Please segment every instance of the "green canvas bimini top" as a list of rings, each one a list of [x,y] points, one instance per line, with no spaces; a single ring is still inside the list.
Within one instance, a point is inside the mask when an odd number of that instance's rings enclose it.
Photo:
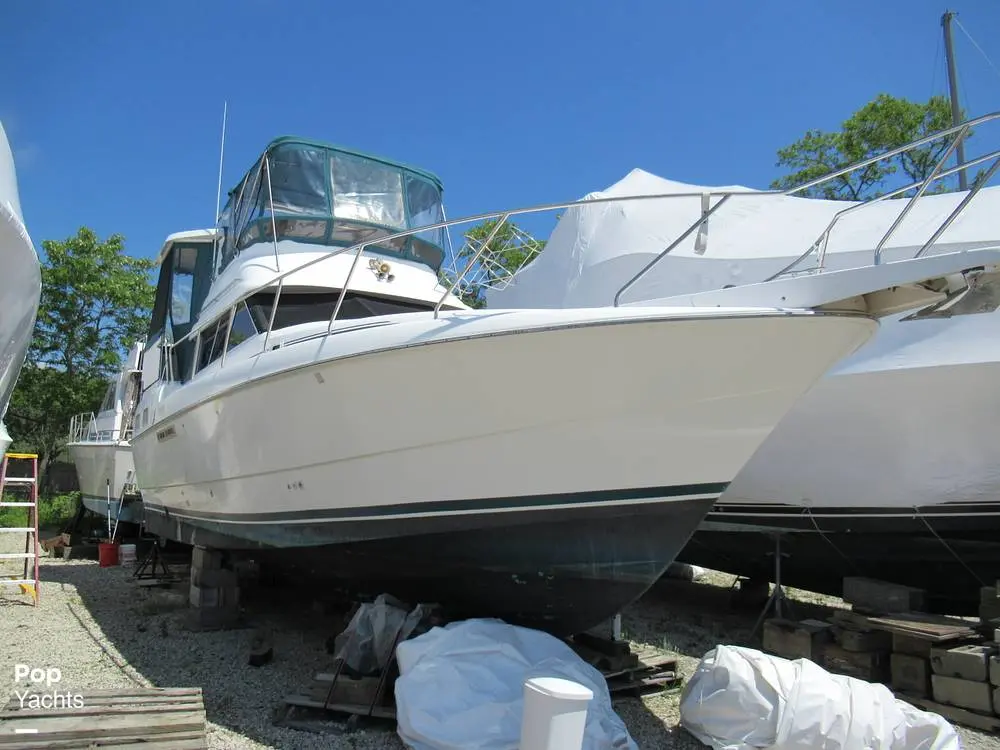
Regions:
[[[284,135],[271,140],[261,152],[261,156],[277,146],[284,145],[298,145],[343,153],[364,159],[377,162],[415,174],[434,183],[439,190],[443,191],[443,183],[439,177],[428,170],[382,156],[363,152],[358,150],[314,139],[291,135]],[[236,183],[237,187],[244,181],[253,167],[251,167]],[[236,190],[235,186],[229,191],[230,195]],[[259,157],[254,163],[259,162]]]

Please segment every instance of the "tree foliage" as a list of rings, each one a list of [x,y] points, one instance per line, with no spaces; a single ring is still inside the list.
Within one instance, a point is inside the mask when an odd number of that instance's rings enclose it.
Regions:
[[[772,182],[771,187],[777,189],[789,189],[952,126],[949,100],[937,95],[923,103],[881,94],[843,121],[840,131],[832,132],[809,130],[802,139],[779,150],[776,166],[789,170],[788,174]],[[888,192],[887,186],[895,176],[898,186],[926,179],[950,143],[951,138],[942,138],[922,147],[910,150],[890,159],[879,162],[797,194],[802,196],[844,200],[864,200]],[[954,188],[948,186],[957,176],[938,181],[930,186],[927,192],[943,192]]]
[[[533,238],[509,219],[498,229],[490,241],[490,236],[500,219],[489,219],[467,230],[463,235],[463,244],[455,257],[457,273],[461,273],[488,240],[488,244],[481,254],[468,275],[462,279],[456,290],[463,301],[473,308],[485,307],[486,301],[483,295],[485,289],[503,280],[534,260],[544,247],[545,242]],[[455,280],[450,274],[441,273],[442,284],[449,285]]]
[[[84,227],[66,241],[47,241],[43,243],[46,259],[42,267],[42,294],[29,359],[33,363],[62,369],[71,374],[106,378],[116,373],[120,365],[122,352],[136,339],[144,335],[156,290],[150,282],[150,272],[155,264],[151,260],[128,257],[124,251],[124,237],[115,233],[102,242],[90,228]]]
[[[64,241],[43,241],[45,257],[41,265],[42,289],[32,342],[6,417],[18,448],[29,448],[39,453],[44,465],[57,456],[66,437],[69,420],[74,414],[98,409],[109,378],[117,374],[127,347],[144,335],[155,294],[149,273],[155,264],[150,260],[126,256],[123,237],[116,233],[101,241],[91,229],[84,227]]]

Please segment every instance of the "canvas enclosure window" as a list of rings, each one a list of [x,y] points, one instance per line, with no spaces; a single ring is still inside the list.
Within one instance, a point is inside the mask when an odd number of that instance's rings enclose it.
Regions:
[[[336,219],[353,220],[395,229],[402,229],[406,226],[403,202],[402,176],[399,170],[380,163],[341,153],[332,153],[331,158],[331,178],[333,189],[333,212]]]
[[[324,215],[328,213],[325,176],[326,154],[323,150],[305,148],[300,146],[284,146],[274,149],[268,158],[271,191],[275,215],[291,214]],[[263,215],[269,215],[265,202]]]

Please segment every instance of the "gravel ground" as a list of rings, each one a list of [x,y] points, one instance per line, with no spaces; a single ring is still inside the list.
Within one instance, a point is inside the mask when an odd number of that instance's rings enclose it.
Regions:
[[[396,750],[404,748],[392,726],[363,728],[351,733],[317,735],[272,726],[271,718],[282,697],[301,689],[313,673],[328,669],[332,663],[324,648],[325,639],[343,629],[341,616],[322,614],[290,594],[268,593],[267,601],[252,604],[254,626],[268,627],[274,635],[274,661],[259,669],[246,664],[251,629],[196,633],[185,630],[186,585],[171,591],[139,589],[130,578],[131,568],[101,568],[92,560],[43,560],[40,607],[31,607],[27,597],[6,586],[0,592],[0,676],[12,684],[15,663],[62,669],[61,691],[137,686],[202,687],[209,723],[209,747],[230,750],[267,748]],[[654,648],[677,657],[682,674],[690,676],[703,653],[719,643],[758,645],[749,638],[758,611],[736,611],[729,599],[733,576],[710,571],[696,582],[662,580],[646,597],[623,613],[623,630],[634,645]],[[680,690],[650,696],[615,700],[615,706],[641,750],[704,747],[678,726]],[[797,616],[822,615],[821,607],[845,606],[838,600],[792,589],[789,593]],[[959,727],[966,750],[1000,749],[1000,739]],[[21,538],[0,534],[0,551],[16,551]],[[15,573],[5,560],[0,575]]]

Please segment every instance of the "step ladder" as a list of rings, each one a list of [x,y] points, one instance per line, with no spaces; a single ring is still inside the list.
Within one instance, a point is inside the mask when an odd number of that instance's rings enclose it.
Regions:
[[[28,525],[24,527],[0,527],[0,533],[23,533],[25,537],[25,549],[23,553],[0,553],[0,559],[23,559],[24,563],[22,578],[0,578],[0,585],[17,585],[23,593],[31,595],[34,605],[37,606],[39,598],[39,548],[38,509],[38,458],[36,454],[6,453],[0,463],[0,507],[23,507],[28,509]],[[8,476],[12,462],[30,462],[31,472],[30,476]],[[12,500],[9,495],[13,490],[26,494],[25,500]]]

